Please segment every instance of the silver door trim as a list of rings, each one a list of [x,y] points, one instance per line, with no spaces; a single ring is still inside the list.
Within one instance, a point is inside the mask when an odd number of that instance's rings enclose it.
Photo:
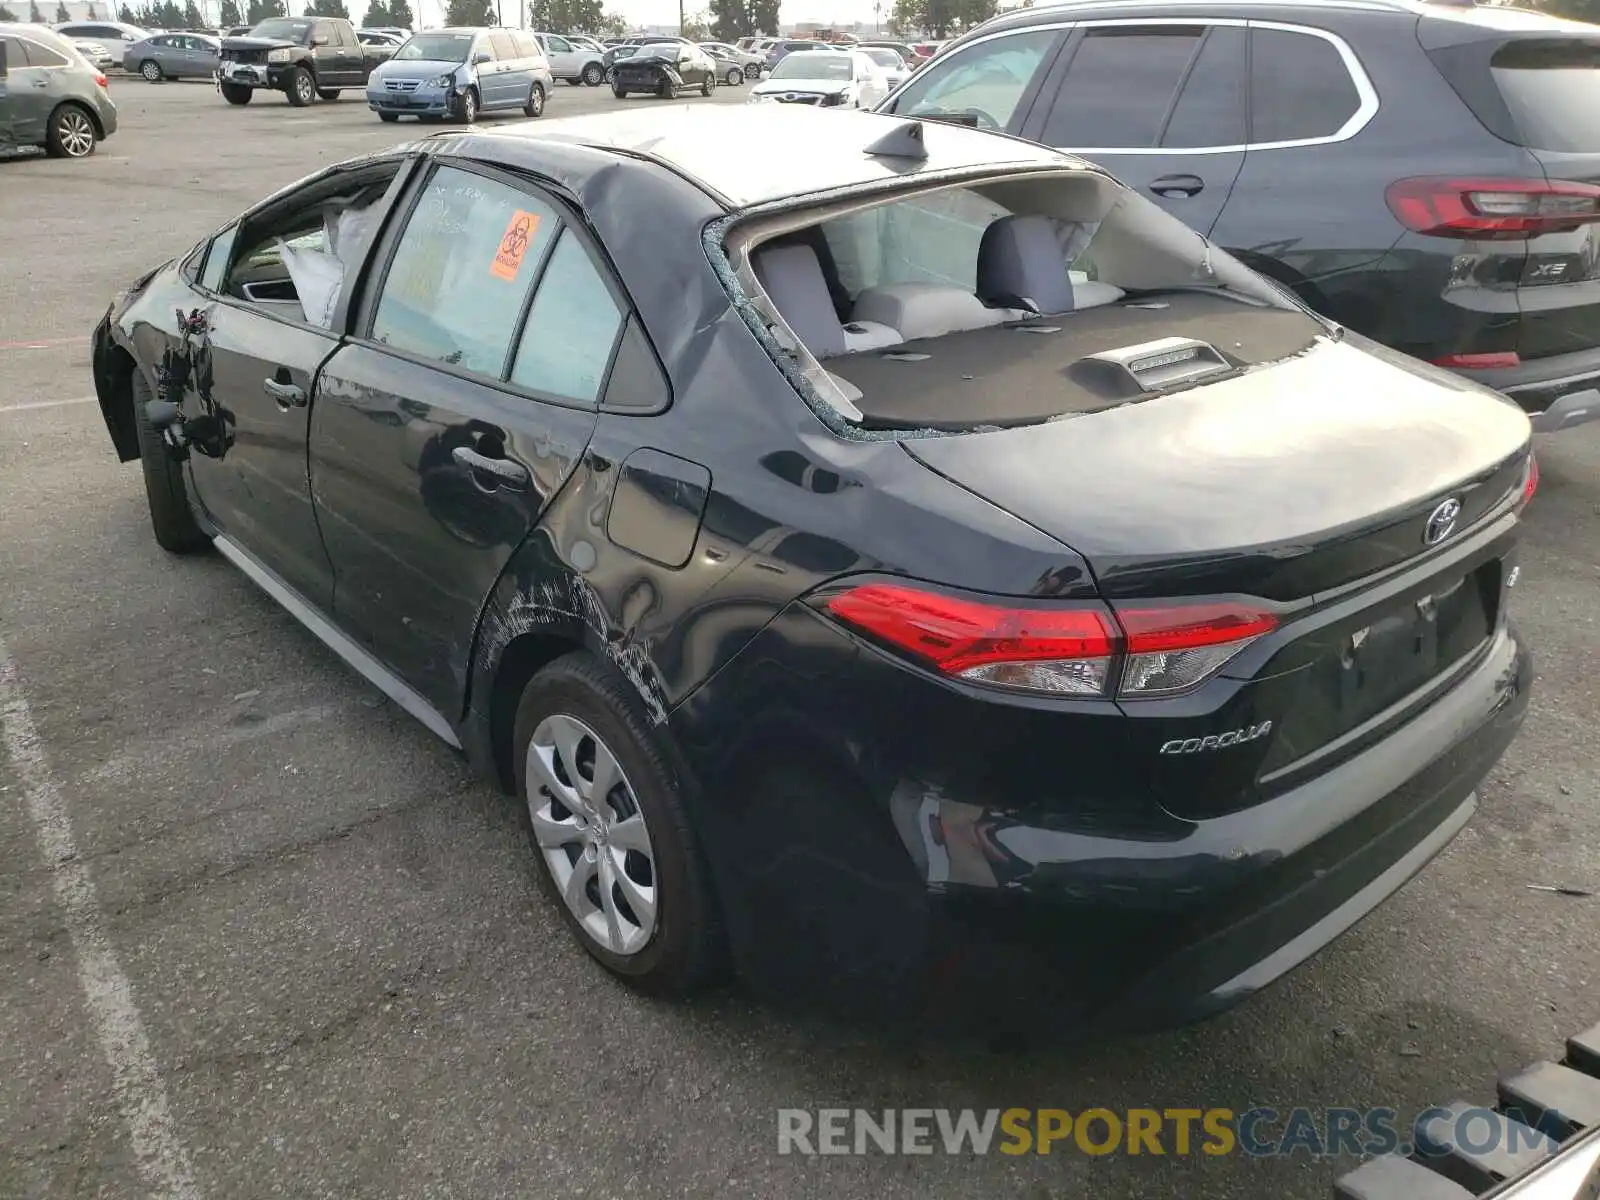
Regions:
[[[461,743],[450,723],[428,701],[336,626],[268,568],[227,535],[218,533],[213,540],[218,551],[367,680],[452,748],[461,750]]]

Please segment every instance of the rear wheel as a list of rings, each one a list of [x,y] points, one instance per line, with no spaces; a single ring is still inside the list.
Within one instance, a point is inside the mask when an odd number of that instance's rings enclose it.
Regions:
[[[584,652],[565,655],[535,675],[523,692],[514,723],[514,750],[521,815],[542,882],[585,950],[612,972],[639,989],[659,993],[684,993],[712,980],[724,963],[720,914],[667,750],[629,685],[614,670]]]
[[[51,116],[47,129],[46,150],[52,157],[82,158],[93,153],[96,142],[96,130],[87,112],[75,104],[68,103],[60,105]]]
[[[336,101],[340,94],[340,89],[318,89],[317,94],[319,98],[325,101]]]
[[[147,81],[152,83],[161,81],[163,74],[161,67],[152,60],[146,60],[139,65],[138,72]]]
[[[536,81],[531,86],[528,100],[524,108],[525,115],[531,118],[537,118],[541,116],[545,105],[545,92],[543,86]]]
[[[251,102],[254,89],[247,86],[231,83],[221,83],[220,88],[221,94],[230,105],[245,105]]]
[[[726,82],[728,86],[738,86],[742,84],[744,80],[744,76],[742,72],[739,68],[735,67],[728,70],[726,78]]]
[[[295,67],[289,73],[284,87],[291,105],[297,107],[307,107],[314,103],[317,92],[315,80],[310,71],[303,67]]]
[[[605,72],[600,63],[592,62],[585,65],[583,69],[581,78],[584,85],[592,87],[598,86],[605,81]]]
[[[132,381],[132,401],[144,480],[153,530],[158,544],[171,553],[189,553],[207,546],[210,540],[197,524],[190,506],[181,464],[171,456],[160,436],[148,421],[145,406],[151,395],[149,385],[141,371],[135,366]]]

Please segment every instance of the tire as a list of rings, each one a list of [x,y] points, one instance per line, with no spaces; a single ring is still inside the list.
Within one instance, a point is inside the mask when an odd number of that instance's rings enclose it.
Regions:
[[[604,82],[614,84],[615,80],[615,66],[606,67],[604,74]]]
[[[708,74],[706,78],[702,82],[700,91],[703,97],[712,97],[714,89],[714,76]]]
[[[726,77],[726,82],[727,86],[740,86],[744,81],[744,74],[739,68],[735,67],[729,70]]]
[[[400,115],[393,113],[386,113],[380,112],[378,115],[380,120],[387,123],[393,123],[398,121]]]
[[[614,86],[613,91],[614,97],[618,99],[623,99],[629,94],[626,90]]]
[[[314,75],[304,67],[295,67],[289,72],[285,81],[284,88],[290,104],[296,107],[307,107],[314,103],[317,92]]]
[[[148,59],[139,64],[138,72],[145,81],[152,83],[160,82],[163,78],[163,71],[159,64],[152,60]]]
[[[321,100],[330,102],[335,101],[339,98],[341,89],[318,89],[317,95]]]
[[[94,152],[97,138],[95,126],[87,111],[77,104],[69,102],[60,105],[50,116],[47,128],[46,149],[50,156],[60,158],[85,158]]]
[[[663,80],[658,87],[657,94],[661,99],[672,99],[675,95],[675,91],[669,80]]]
[[[530,118],[537,118],[542,116],[546,100],[544,88],[540,83],[535,82],[531,85],[528,102],[524,107],[524,114]]]
[[[584,66],[581,77],[581,81],[585,86],[596,87],[605,82],[606,74],[600,63],[591,61]]]
[[[476,122],[478,111],[478,100],[476,90],[469,88],[457,98],[451,102],[451,120],[459,124],[471,125]]]
[[[582,82],[581,78],[577,77],[566,77],[563,81],[569,86],[576,87],[581,86]]]
[[[132,381],[132,401],[143,474],[152,526],[157,542],[163,549],[176,554],[192,553],[209,545],[211,540],[196,523],[189,501],[182,466],[169,455],[159,435],[149,424],[144,404],[151,398],[150,388],[142,372],[135,366]]]
[[[219,85],[221,93],[226,101],[232,105],[240,106],[249,104],[253,96],[254,89],[247,86],[225,82]]]
[[[720,913],[666,747],[627,682],[609,666],[579,651],[560,658],[536,674],[523,691],[514,722],[514,746],[520,818],[535,859],[534,869],[583,948],[616,976],[640,991],[661,995],[681,995],[709,984],[720,974],[726,961]],[[619,771],[604,805],[589,797],[576,800],[601,817],[588,823],[604,829],[603,839],[585,844],[577,810],[561,806],[556,788],[570,798],[572,772],[588,761],[592,786],[594,761],[606,749]],[[586,876],[596,887],[576,890],[574,903],[599,927],[588,926],[563,896],[552,857],[581,882]],[[628,884],[637,900],[648,894],[654,901],[652,917],[616,901]],[[536,761],[560,763],[559,773],[542,766],[529,784],[529,758],[537,734],[543,751],[535,751]],[[618,880],[604,906],[598,874],[609,867]],[[608,839],[625,824],[631,829],[627,850]],[[559,746],[578,751],[571,771]],[[542,817],[535,833],[534,809]]]

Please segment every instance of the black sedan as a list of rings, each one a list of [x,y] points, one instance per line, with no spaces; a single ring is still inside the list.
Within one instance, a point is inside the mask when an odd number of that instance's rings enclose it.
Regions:
[[[925,982],[971,976],[1007,1004],[1052,980],[1062,1023],[1107,1010],[1145,1025],[1211,1012],[1280,977],[1394,892],[1469,821],[1478,785],[1524,719],[1529,653],[1509,618],[1521,514],[1536,485],[1527,417],[1489,391],[1341,332],[1093,166],[1013,138],[865,113],[744,105],[650,110],[443,135],[335,166],[276,194],[118,296],[94,335],[95,384],[117,454],[142,463],[156,539],[171,551],[219,551],[422,723],[518,797],[539,870],[582,946],[618,975],[656,991],[691,989],[733,961],[752,981],[943,1002]]]
[[[614,96],[621,98],[633,93],[644,93],[669,98],[691,90],[710,97],[717,82],[718,62],[698,46],[683,41],[642,44],[629,56],[615,61],[612,79]]]

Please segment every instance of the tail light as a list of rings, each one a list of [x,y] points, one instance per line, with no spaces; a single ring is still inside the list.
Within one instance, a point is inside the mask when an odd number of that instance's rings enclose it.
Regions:
[[[101,72],[96,71],[94,75],[94,80],[97,85],[103,89],[108,89],[108,79],[106,75]]]
[[[1010,690],[1062,696],[1142,698],[1183,693],[1210,678],[1249,644],[1278,626],[1273,613],[1231,603],[1110,608],[1098,603],[1023,607],[1015,604],[959,598],[909,585],[870,582],[832,595],[824,603],[825,610],[841,623],[949,677]]]
[[[1540,475],[1536,457],[1530,452],[1528,459],[1522,491],[1521,506],[1526,506],[1534,498],[1539,485]]]
[[[1464,179],[1445,177],[1413,177],[1392,183],[1384,194],[1391,212],[1409,229],[1434,236],[1492,240],[1523,239],[1551,232],[1568,231],[1600,220],[1600,188],[1587,183],[1525,179]]]

